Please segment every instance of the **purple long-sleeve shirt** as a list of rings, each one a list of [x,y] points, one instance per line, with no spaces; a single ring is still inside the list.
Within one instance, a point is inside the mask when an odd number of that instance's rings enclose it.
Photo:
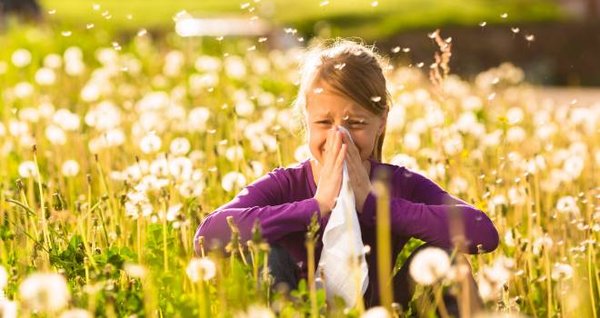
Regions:
[[[195,243],[200,235],[210,247],[216,239],[224,246],[232,235],[225,219],[230,215],[239,228],[242,242],[249,240],[255,220],[259,220],[263,236],[270,244],[277,244],[287,250],[300,266],[301,272],[305,278],[307,268],[306,264],[305,235],[313,215],[319,215],[320,238],[330,217],[320,217],[318,203],[314,197],[316,188],[310,162],[307,160],[293,167],[276,169],[247,186],[233,200],[222,206],[208,216],[199,227],[195,235]],[[486,214],[470,205],[450,195],[431,180],[406,168],[371,160],[370,180],[381,170],[389,177],[391,201],[390,207],[393,257],[389,258],[393,263],[397,255],[409,239],[413,237],[442,248],[450,249],[454,246],[450,239],[449,222],[450,211],[457,213],[463,224],[465,243],[464,249],[471,254],[482,250],[489,252],[496,248],[499,240],[497,231]],[[375,228],[376,196],[371,192],[366,199],[362,211],[358,216],[362,234],[363,244],[371,246],[371,252],[366,258],[369,268],[369,281],[375,283],[377,279],[376,268],[376,253],[377,249]],[[316,249],[316,260],[320,257],[322,243],[318,242]]]

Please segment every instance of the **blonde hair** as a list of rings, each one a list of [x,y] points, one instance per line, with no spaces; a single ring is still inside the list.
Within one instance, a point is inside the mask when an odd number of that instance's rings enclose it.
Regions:
[[[360,42],[344,39],[336,39],[327,41],[321,41],[309,47],[304,62],[301,66],[301,79],[297,97],[293,103],[293,107],[296,113],[304,118],[306,110],[306,100],[307,90],[318,81],[323,81],[338,92],[347,97],[373,114],[383,116],[389,109],[391,102],[391,97],[387,89],[383,66],[387,64],[380,55],[375,52],[373,47],[367,46]],[[385,133],[385,126],[383,132],[377,137],[371,157],[377,161],[381,161],[382,150]]]

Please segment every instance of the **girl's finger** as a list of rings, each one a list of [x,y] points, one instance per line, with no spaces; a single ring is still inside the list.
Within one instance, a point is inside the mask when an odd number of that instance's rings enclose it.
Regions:
[[[347,144],[342,144],[339,152],[335,161],[335,166],[336,168],[341,167],[343,167],[343,164],[346,157],[347,149]]]

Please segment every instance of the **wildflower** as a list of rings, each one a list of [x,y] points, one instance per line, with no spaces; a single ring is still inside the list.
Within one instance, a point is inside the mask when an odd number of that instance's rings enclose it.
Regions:
[[[80,168],[78,162],[74,160],[66,160],[62,165],[61,169],[63,176],[68,177],[72,177],[76,176],[79,172]]]
[[[223,176],[221,183],[222,187],[225,191],[231,192],[235,187],[242,187],[246,185],[246,179],[243,174],[236,172],[230,172]]]
[[[183,155],[187,154],[189,151],[191,147],[190,143],[188,139],[183,137],[179,137],[172,140],[169,148],[172,154],[177,155],[175,156]]]
[[[54,145],[63,145],[67,142],[67,137],[64,131],[59,127],[55,125],[51,124],[46,127],[45,131],[45,135],[49,142]]]
[[[12,64],[19,68],[22,68],[30,64],[32,59],[32,55],[31,55],[30,51],[29,51],[25,49],[16,49],[18,50],[14,51],[11,57]]]
[[[125,263],[124,268],[125,272],[131,277],[138,278],[143,278],[146,274],[146,268],[143,266],[138,264],[130,263]]]
[[[583,170],[584,166],[584,160],[582,157],[575,155],[571,155],[573,156],[570,156],[564,161],[563,170],[570,180],[574,180],[580,176]]]
[[[14,87],[14,95],[18,98],[24,99],[29,97],[33,94],[34,90],[34,88],[30,83],[26,82],[19,82],[21,83],[17,83]]]
[[[558,201],[556,207],[558,211],[559,212],[563,214],[570,215],[578,215],[580,214],[580,210],[578,206],[575,198],[571,196],[562,196]]]
[[[61,128],[66,131],[75,131],[79,129],[80,124],[80,120],[79,115],[73,113],[66,109],[58,109],[52,116],[52,121]]]
[[[551,276],[553,280],[568,279],[570,279],[573,275],[574,270],[573,270],[572,266],[569,265],[564,263],[555,263],[552,270]]]
[[[31,161],[25,161],[20,164],[18,169],[19,173],[20,176],[24,178],[32,178],[37,177],[38,173],[39,173],[36,165],[35,162]]]
[[[373,307],[368,310],[364,312],[361,318],[390,318],[391,316],[387,309],[385,307],[377,306],[378,307]]]
[[[532,251],[535,255],[539,255],[543,248],[544,249],[551,249],[554,243],[551,237],[547,234],[547,233],[542,236],[536,239],[533,243]]]
[[[239,116],[243,117],[247,117],[254,113],[255,109],[254,103],[252,101],[245,99],[241,99],[243,100],[238,101],[235,106],[235,111]]]
[[[167,221],[175,221],[181,210],[183,206],[182,204],[180,204],[170,205],[166,213],[166,217]]]
[[[243,148],[239,145],[235,145],[228,148],[225,153],[225,157],[231,162],[236,162],[242,159],[244,154]]]
[[[246,67],[242,59],[238,56],[229,56],[225,58],[224,63],[225,71],[228,77],[234,79],[240,79],[246,76]]]
[[[77,308],[75,309],[71,309],[62,313],[59,318],[92,318],[93,316],[90,312],[84,309]]]
[[[4,299],[0,298],[0,317],[7,318],[14,318],[18,317],[17,312],[17,304],[15,301],[11,301],[7,299]]]
[[[294,153],[294,157],[297,162],[301,162],[311,157],[311,154],[310,149],[308,144],[305,144],[301,145],[297,148],[296,149]]]
[[[187,118],[188,125],[188,129],[192,132],[202,132],[206,131],[206,124],[210,116],[210,110],[206,107],[194,107],[188,114],[188,120]]]
[[[419,252],[414,258],[410,265],[409,270],[412,278],[418,283],[424,285],[430,285],[443,278],[450,268],[450,260],[447,253],[443,249],[432,247],[427,247]]]
[[[233,317],[238,318],[275,318],[275,315],[272,311],[272,310],[268,308],[261,305],[252,305],[244,312],[239,312]]]
[[[161,141],[160,137],[159,137],[155,135],[157,134],[151,133],[143,137],[139,144],[139,146],[143,153],[144,153],[148,154],[156,152],[160,150],[162,142]]]
[[[0,298],[2,298],[2,291],[6,286],[8,282],[8,274],[5,268],[1,265],[0,266]]]
[[[39,85],[46,86],[54,84],[56,80],[56,76],[54,71],[52,69],[46,68],[40,68],[35,74],[35,80]]]
[[[210,259],[205,257],[203,258],[193,258],[189,263],[186,269],[186,272],[189,278],[193,282],[197,282],[201,280],[205,280],[204,281],[212,279],[216,273],[216,264]]]
[[[25,305],[35,311],[46,312],[56,312],[66,307],[70,299],[70,293],[65,279],[62,275],[54,273],[33,273],[24,280],[19,287],[19,293]]]

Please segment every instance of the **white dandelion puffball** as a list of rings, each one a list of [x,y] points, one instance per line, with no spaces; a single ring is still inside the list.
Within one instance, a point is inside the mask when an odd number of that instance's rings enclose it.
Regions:
[[[197,282],[201,280],[209,280],[215,276],[216,272],[216,264],[210,259],[205,257],[203,258],[193,258],[189,263],[186,269],[186,272],[189,278],[193,282]]]
[[[363,313],[364,314],[360,317],[362,318],[390,318],[391,316],[386,308],[381,306],[377,306],[377,307],[370,308],[370,309]]]
[[[67,160],[62,164],[61,171],[64,177],[72,177],[76,176],[79,172],[80,171],[80,167],[77,161],[73,160]]]
[[[556,206],[557,209],[559,213],[566,214],[578,215],[580,214],[580,210],[577,204],[576,199],[572,196],[564,196],[559,199]]]
[[[0,316],[4,318],[14,318],[18,317],[17,312],[17,304],[15,301],[11,301],[7,299],[0,299]]]
[[[574,272],[573,268],[569,264],[561,263],[555,263],[552,270],[551,276],[553,280],[566,279],[568,279],[572,278]]]
[[[124,268],[125,272],[131,277],[137,278],[141,278],[145,277],[146,273],[146,269],[143,265],[130,263],[125,263]]]
[[[35,74],[35,80],[39,85],[46,86],[54,84],[56,80],[56,76],[55,73],[52,69],[48,68],[40,68]]]
[[[450,260],[448,254],[442,249],[434,247],[427,247],[417,253],[410,265],[409,270],[412,278],[418,283],[424,285],[430,285],[442,278],[443,278],[450,268]]]
[[[32,161],[25,161],[20,164],[18,169],[19,175],[23,178],[32,178],[37,177],[38,173],[38,170],[36,164]]]
[[[56,312],[66,307],[70,299],[70,293],[65,279],[62,275],[54,273],[33,273],[24,280],[19,287],[19,294],[25,305],[35,311],[48,312]]]
[[[185,155],[186,154],[190,151],[191,145],[188,139],[184,137],[180,137],[172,140],[170,144],[170,149],[171,153],[177,156]]]
[[[2,291],[5,287],[7,285],[8,279],[8,274],[6,270],[3,266],[0,265],[0,296],[2,292]]]
[[[139,146],[143,153],[148,154],[150,154],[158,151],[161,147],[162,143],[161,138],[154,134],[147,134],[149,135],[144,136],[140,142]]]
[[[246,185],[246,179],[243,174],[242,174],[238,172],[230,172],[225,175],[224,175],[222,179],[221,184],[224,190],[229,191],[227,192],[231,191],[236,187],[240,188]]]
[[[90,312],[84,309],[77,308],[75,309],[71,309],[62,313],[59,318],[92,318],[93,316]]]
[[[32,57],[31,52],[25,49],[18,49],[12,54],[11,59],[12,63],[17,67],[21,68],[26,66],[30,64],[32,60]]]

